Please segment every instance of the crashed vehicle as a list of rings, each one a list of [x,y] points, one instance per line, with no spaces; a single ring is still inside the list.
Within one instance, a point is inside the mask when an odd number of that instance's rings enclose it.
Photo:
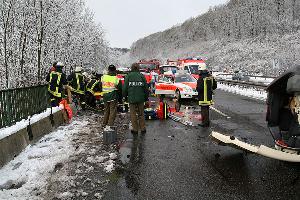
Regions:
[[[267,103],[268,107],[267,111],[266,120],[267,120],[269,129],[274,139],[276,148],[282,150],[288,149],[293,150],[300,152],[300,66],[298,66],[290,70],[289,70],[277,78],[268,86],[267,90],[268,94]]]
[[[197,97],[198,94],[196,88],[197,84],[197,80],[191,75],[186,73],[176,73],[174,76],[171,72],[170,74],[166,73],[159,76],[158,81],[155,85],[155,94],[160,95],[169,95],[174,97],[179,100],[180,99],[189,99]]]
[[[284,73],[274,80],[267,88],[268,95],[267,102],[267,112],[266,117],[267,125],[273,138],[275,144],[275,148],[271,148],[262,144],[260,145],[254,145],[241,140],[232,135],[227,135],[213,131],[211,134],[211,138],[220,145],[230,146],[237,149],[241,149],[249,152],[275,159],[290,162],[296,162],[300,163],[300,87],[300,66],[298,66]]]

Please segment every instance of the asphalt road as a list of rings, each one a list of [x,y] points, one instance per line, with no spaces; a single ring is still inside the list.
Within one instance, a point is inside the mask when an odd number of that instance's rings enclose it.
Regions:
[[[193,127],[188,127],[171,120],[163,121],[148,121],[146,135],[140,135],[133,140],[133,150],[130,162],[121,169],[117,170],[113,175],[115,178],[110,183],[104,199],[175,199],[292,199],[300,199],[300,164],[290,163],[279,161],[234,149],[230,147],[220,146],[212,142],[209,136],[212,130],[237,136],[250,143],[272,145],[272,139],[268,132],[264,118],[265,107],[264,103],[244,97],[223,92],[218,90],[215,97],[215,108],[226,116],[214,111],[211,112],[211,128]]]

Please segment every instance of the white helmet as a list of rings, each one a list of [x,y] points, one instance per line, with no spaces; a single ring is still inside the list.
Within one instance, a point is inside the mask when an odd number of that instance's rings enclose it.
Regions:
[[[80,67],[76,67],[75,70],[75,72],[81,72],[82,70],[82,68]]]
[[[200,63],[198,69],[201,70],[207,70],[207,67],[205,63]]]
[[[54,66],[59,66],[63,67],[65,65],[61,62],[56,62],[58,63]]]

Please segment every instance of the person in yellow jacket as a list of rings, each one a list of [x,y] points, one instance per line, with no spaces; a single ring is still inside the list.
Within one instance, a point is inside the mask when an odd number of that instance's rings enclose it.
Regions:
[[[108,74],[103,75],[101,79],[103,96],[104,106],[104,111],[103,126],[112,126],[114,123],[116,117],[117,111],[118,100],[120,95],[122,95],[122,85],[117,76],[116,69],[117,68],[113,65],[109,65],[108,70]]]
[[[210,123],[209,116],[209,106],[213,104],[213,98],[212,100],[213,90],[215,90],[217,87],[217,83],[213,76],[211,76],[211,75],[208,71],[205,64],[200,68],[199,73],[199,77],[197,81],[197,89],[199,102],[200,108],[201,106],[202,124],[199,125],[203,127],[209,127]]]
[[[49,74],[47,75],[46,80],[48,83],[48,92],[52,108],[53,107],[59,106],[59,104],[63,97],[64,89],[67,85],[67,81],[66,76],[62,71],[63,66],[65,66],[60,62],[58,62],[53,64],[53,68]]]
[[[78,107],[80,105],[82,109],[85,109],[85,82],[84,77],[82,73],[82,68],[78,66],[75,68],[75,72],[71,73],[68,77],[67,80],[69,84],[71,87],[71,91],[74,98],[76,99],[75,103]]]

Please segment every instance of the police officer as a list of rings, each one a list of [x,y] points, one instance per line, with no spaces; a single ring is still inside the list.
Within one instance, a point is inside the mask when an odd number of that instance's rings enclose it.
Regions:
[[[207,69],[205,64],[203,64],[200,66],[199,73],[199,78],[197,82],[197,89],[199,101],[199,104],[201,108],[201,114],[203,119],[203,123],[200,125],[203,127],[209,127],[210,123],[209,116],[209,106],[213,104],[212,96],[213,94],[213,89],[214,91],[217,87],[217,83],[213,76],[211,76],[211,75]]]
[[[86,102],[89,106],[94,107],[96,107],[96,102],[95,93],[97,92],[101,92],[102,90],[101,84],[101,80],[102,74],[99,74],[97,73],[95,78],[93,78],[90,80],[88,82],[86,86]]]
[[[60,62],[53,64],[54,69],[47,75],[46,80],[48,83],[48,92],[52,108],[58,106],[63,96],[63,89],[68,86],[67,85],[66,75],[62,72],[63,64]]]
[[[103,96],[104,106],[104,111],[103,126],[112,126],[116,117],[118,100],[120,94],[122,90],[122,86],[117,76],[116,71],[116,67],[113,65],[109,65],[108,70],[108,74],[103,75],[101,79]]]
[[[125,80],[123,90],[123,97],[127,98],[128,96],[128,100],[130,111],[130,115],[132,126],[131,134],[138,134],[138,131],[140,127],[141,133],[146,133],[145,119],[144,112],[144,103],[148,101],[148,88],[146,80],[144,76],[144,75],[139,72],[139,66],[137,63],[133,63],[131,67],[131,71],[125,78]]]
[[[67,81],[68,79],[68,82],[71,87],[71,91],[73,95],[77,99],[77,103],[83,108],[81,109],[85,109],[85,82],[84,77],[82,73],[82,68],[80,67],[76,67],[75,70],[75,72],[69,75]]]

